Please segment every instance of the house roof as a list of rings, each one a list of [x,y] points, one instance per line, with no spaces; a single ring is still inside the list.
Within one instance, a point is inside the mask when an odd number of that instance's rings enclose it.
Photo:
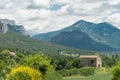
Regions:
[[[98,58],[100,56],[92,55],[81,55],[80,58]]]

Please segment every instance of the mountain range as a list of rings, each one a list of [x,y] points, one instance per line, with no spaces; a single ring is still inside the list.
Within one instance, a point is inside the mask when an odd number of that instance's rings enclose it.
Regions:
[[[19,25],[16,24],[15,21],[12,21],[7,19],[3,19],[1,20],[0,18],[0,51],[5,50],[3,49],[8,49],[12,51],[18,51],[24,53],[48,53],[57,54],[62,52],[69,53],[67,54],[71,53],[84,54],[88,53],[88,51],[84,51],[79,49],[76,49],[60,45],[52,43],[39,40],[34,39],[31,37],[29,35],[26,31],[23,26]],[[89,52],[90,54],[90,51]]]
[[[94,23],[82,20],[79,21],[61,30],[51,32],[40,34],[34,35],[33,38],[40,40],[51,42],[52,42],[63,45],[70,47],[81,49],[87,50],[98,51],[116,51],[120,49],[120,30],[114,26],[109,23],[105,22],[99,23]]]
[[[120,30],[118,29],[114,26],[110,24],[105,22],[96,24],[82,20],[79,21],[61,30],[51,32],[47,33],[40,34],[30,37],[30,36],[24,28],[24,26],[16,24],[16,22],[12,20],[4,19],[0,19],[0,49],[5,48],[14,50],[18,50],[26,52],[35,52],[52,53],[61,53],[62,50],[62,52],[71,53],[88,53],[88,52],[84,50],[94,51],[107,52],[115,52],[120,51],[120,42],[119,44],[120,38]],[[81,49],[83,50],[80,50]]]

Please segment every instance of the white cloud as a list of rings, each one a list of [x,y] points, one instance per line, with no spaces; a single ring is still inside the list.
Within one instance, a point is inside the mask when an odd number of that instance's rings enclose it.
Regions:
[[[43,0],[45,1],[41,0],[31,0],[30,2],[32,3],[27,7],[36,9],[45,8],[49,8],[51,2],[49,1],[51,0]]]
[[[25,26],[26,30],[30,32],[31,33],[40,33],[52,31],[64,28],[65,27],[72,24],[77,21],[81,19],[82,19],[94,22],[101,22],[105,21],[110,22],[110,23],[119,27],[120,25],[119,23],[120,19],[119,20],[120,14],[120,0],[0,0],[1,4],[0,2],[0,18],[7,18],[16,20],[18,24],[21,24]],[[54,9],[54,7],[58,7],[58,9]],[[49,7],[53,6],[52,7],[52,8]]]
[[[120,18],[120,13],[114,13],[116,14],[112,14],[106,18],[106,21],[113,24],[113,25],[118,26],[119,29],[120,27],[120,20],[119,16]]]
[[[50,1],[51,0],[43,0],[45,1],[41,0],[33,0],[33,4],[35,4],[37,6],[45,6],[45,7],[49,5]]]

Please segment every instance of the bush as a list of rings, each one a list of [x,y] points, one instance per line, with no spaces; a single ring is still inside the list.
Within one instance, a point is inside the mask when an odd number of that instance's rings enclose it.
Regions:
[[[81,68],[80,71],[80,75],[85,76],[93,75],[95,73],[95,69],[92,67],[83,67],[85,68]]]
[[[57,72],[55,71],[51,71],[53,72],[49,72],[47,73],[43,76],[44,80],[62,80],[62,76]]]
[[[71,76],[79,74],[82,76],[86,76],[93,75],[95,73],[95,69],[92,67],[86,67],[78,69],[76,68],[68,70],[64,70],[66,69],[58,71],[61,75],[65,77],[66,76]]]
[[[24,65],[29,66],[41,71],[43,75],[47,73],[47,72],[52,70],[53,68],[52,64],[51,66],[51,62],[46,56],[42,56],[38,54],[34,54],[36,55],[31,55],[25,58],[23,64]]]
[[[63,77],[70,76],[71,76],[71,74],[70,70],[66,70],[62,69],[64,70],[59,70],[58,73],[60,73]]]
[[[5,64],[3,60],[0,60],[0,73],[1,73],[3,69],[4,71],[5,65]]]
[[[80,74],[79,69],[73,69],[67,70],[63,69],[65,70],[60,70],[58,71],[61,75],[65,77],[66,76],[70,76],[78,74]]]
[[[42,76],[41,72],[38,71],[38,70],[28,67],[24,66],[21,66],[17,67],[11,70],[12,71],[8,74],[7,75],[6,80],[42,80]]]
[[[113,74],[112,80],[120,80],[120,64],[117,66],[113,67],[112,76]]]

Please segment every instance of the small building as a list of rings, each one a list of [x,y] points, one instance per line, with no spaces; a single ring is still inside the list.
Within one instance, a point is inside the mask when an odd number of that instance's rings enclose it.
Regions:
[[[81,67],[89,66],[94,67],[101,68],[102,66],[102,60],[100,56],[92,55],[81,55],[80,57],[80,61]]]

